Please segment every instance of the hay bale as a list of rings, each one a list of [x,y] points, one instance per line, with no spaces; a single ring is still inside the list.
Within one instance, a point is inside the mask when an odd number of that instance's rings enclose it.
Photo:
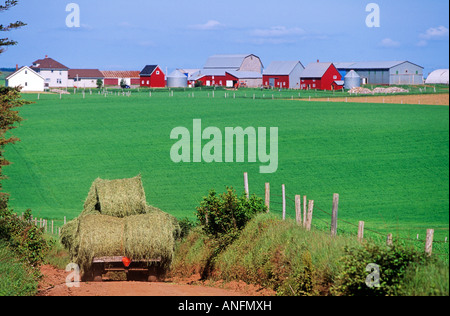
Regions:
[[[147,211],[145,192],[142,184],[141,175],[130,179],[110,180],[96,179],[92,185],[85,202],[83,215],[92,212],[98,212],[103,215],[113,216],[122,218],[127,216],[134,215],[145,214]]]
[[[73,220],[68,222],[61,228],[60,235],[60,240],[62,245],[67,249],[72,260],[74,263],[77,250],[77,234],[79,222],[78,218],[77,218]]]
[[[73,258],[75,261],[82,269],[84,271],[91,266],[94,257],[115,256],[124,256],[125,252],[123,239],[124,221],[123,219],[111,216],[103,215],[88,215],[78,218],[78,226],[74,243],[77,246],[71,248],[75,250]]]
[[[161,258],[161,263],[163,267],[169,267],[173,259],[176,235],[179,234],[179,225],[175,224],[171,216],[163,212],[153,211],[148,214],[132,216],[125,218],[125,227],[124,234],[125,252],[126,256],[133,260],[145,260]]]
[[[125,256],[135,261],[161,258],[162,267],[169,267],[173,258],[175,241],[180,233],[180,227],[174,217],[154,207],[148,207],[148,214],[135,215],[122,218],[99,214],[83,215],[73,221],[67,223],[62,229],[61,242],[69,251],[72,261],[78,264],[84,272],[90,268],[93,258],[99,257]]]

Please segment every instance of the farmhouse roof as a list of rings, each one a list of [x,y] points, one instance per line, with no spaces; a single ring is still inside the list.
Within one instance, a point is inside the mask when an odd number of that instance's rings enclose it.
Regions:
[[[423,67],[408,61],[366,61],[362,62],[338,62],[334,63],[337,69],[357,69],[355,70],[362,69],[389,69],[402,64],[405,63],[410,63],[417,66],[421,68],[423,68]]]
[[[273,61],[264,71],[264,75],[289,75],[294,70],[298,63],[299,64],[304,68],[304,67],[300,61]]]
[[[33,65],[29,68],[36,69],[62,69],[66,70],[69,69],[68,67],[51,58],[47,57],[43,59],[39,59],[33,62]]]
[[[7,80],[11,79],[14,76],[21,72],[23,69],[27,69],[28,70],[32,73],[38,76],[43,79],[44,79],[40,74],[34,71],[34,70],[27,66],[24,66],[20,68],[16,71],[12,73],[4,79]]]
[[[69,69],[68,77],[69,79],[80,78],[104,78],[104,76],[100,70],[96,69]]]
[[[140,76],[140,71],[101,71],[102,75],[103,73],[104,78],[139,78]]]
[[[147,65],[140,73],[141,76],[148,76],[152,75],[155,70],[158,66],[159,65]]]
[[[314,62],[307,65],[301,76],[303,78],[322,78],[327,70],[333,65],[332,63],[328,62]]]

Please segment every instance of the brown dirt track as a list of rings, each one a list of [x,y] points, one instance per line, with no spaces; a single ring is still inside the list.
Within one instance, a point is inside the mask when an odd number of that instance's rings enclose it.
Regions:
[[[122,281],[118,282],[108,281],[97,283],[93,282],[81,283],[79,288],[68,288],[64,282],[69,273],[63,270],[59,270],[51,266],[42,266],[41,271],[43,278],[39,285],[39,291],[38,296],[108,296],[112,297],[123,296],[164,296],[209,297],[220,296],[224,297],[235,296],[239,297],[246,296],[270,296],[275,294],[270,291],[265,290],[256,286],[248,285],[243,282],[233,282],[226,284],[219,282],[214,283],[208,282],[203,283],[199,281],[199,276],[194,276],[190,279],[170,279],[166,282],[153,283],[141,282],[128,282]]]
[[[348,97],[347,102],[366,103],[377,103],[400,104],[413,104],[436,105],[449,106],[449,94],[427,94],[423,95],[403,95],[381,96],[370,96],[352,97]],[[347,100],[345,98],[330,98],[329,100],[326,98],[322,98],[318,99],[312,99],[312,101],[343,102],[345,102]]]

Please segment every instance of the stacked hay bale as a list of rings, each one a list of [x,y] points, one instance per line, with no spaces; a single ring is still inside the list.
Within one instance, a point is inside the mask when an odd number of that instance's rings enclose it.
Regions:
[[[155,259],[160,258],[162,266],[167,268],[172,261],[174,250],[175,240],[180,233],[180,227],[174,217],[154,207],[147,205],[144,190],[140,176],[131,179],[115,180],[106,180],[98,179],[93,182],[83,209],[79,217],[68,223],[61,230],[61,242],[69,251],[72,261],[80,266],[83,272],[89,269],[94,257],[104,257],[125,256],[134,261]]]

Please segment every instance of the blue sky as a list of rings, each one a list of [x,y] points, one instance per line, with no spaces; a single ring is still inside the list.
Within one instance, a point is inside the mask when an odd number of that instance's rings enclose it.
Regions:
[[[201,68],[211,54],[234,54],[251,53],[260,56],[266,67],[274,60],[300,60],[304,65],[317,60],[330,61],[408,60],[424,67],[426,75],[435,68],[449,68],[449,2],[445,0],[418,1],[414,0],[319,0],[315,1],[289,0],[268,1],[262,0],[230,0],[226,1],[170,0],[161,1],[137,0],[120,1],[114,0],[20,0],[18,6],[6,12],[0,13],[0,24],[21,20],[29,24],[22,29],[0,35],[19,41],[19,45],[8,49],[0,58],[0,67],[9,67],[29,65],[35,60],[48,55],[71,68],[98,68],[102,70],[140,70],[147,64],[158,64],[170,70],[176,68]],[[79,5],[81,28],[70,28],[66,26],[66,7],[71,1]],[[366,5],[372,2],[380,6],[380,28],[370,28],[366,26]]]

